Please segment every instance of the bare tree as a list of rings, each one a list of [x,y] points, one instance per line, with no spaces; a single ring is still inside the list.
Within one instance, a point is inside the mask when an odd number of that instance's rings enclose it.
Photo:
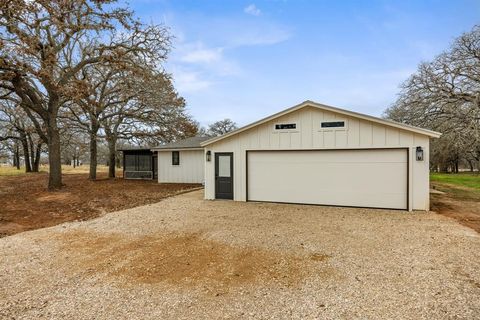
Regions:
[[[44,142],[42,138],[38,136],[30,118],[18,104],[19,103],[12,100],[0,100],[0,128],[0,140],[14,140],[16,145],[20,144],[22,148],[26,172],[38,172],[39,170],[40,158]],[[20,153],[15,151],[17,159],[20,157]],[[19,164],[20,160],[15,162]]]
[[[56,189],[62,187],[60,137],[58,122],[58,114],[67,102],[75,98],[83,88],[76,82],[75,75],[91,65],[112,61],[128,63],[132,57],[150,62],[163,59],[166,54],[165,48],[169,41],[165,28],[155,27],[146,27],[133,20],[133,13],[127,9],[114,7],[115,1],[79,0],[5,0],[0,3],[0,88],[14,93],[21,101],[21,106],[28,110],[37,114],[43,123],[35,123],[36,127],[46,127],[46,133],[42,137],[48,144],[49,166],[49,189]],[[125,32],[116,32],[117,28]]]
[[[111,104],[101,121],[109,149],[109,177],[115,177],[116,151],[117,140],[127,140],[142,144],[154,145],[195,135],[197,128],[185,110],[185,102],[174,89],[170,76],[162,72],[153,71],[148,73],[133,74],[129,77],[123,77],[131,80],[129,84],[123,83],[122,90],[123,99],[118,103]]]
[[[121,84],[124,79],[129,79],[122,75],[120,70],[112,69],[110,66],[98,65],[83,69],[79,74],[78,81],[83,83],[85,90],[80,94],[78,98],[68,104],[69,109],[63,114],[73,126],[88,133],[89,137],[90,168],[88,177],[92,180],[96,179],[97,167],[97,145],[99,137],[99,131],[101,127],[101,122],[107,117],[111,116],[109,111],[113,108],[115,104],[122,103],[124,98]]]
[[[480,30],[480,26],[476,26],[469,32],[465,33],[456,39],[448,50],[436,57],[433,61],[420,64],[416,73],[411,76],[401,87],[401,91],[395,104],[385,112],[385,116],[394,120],[414,125],[421,126],[442,132],[443,136],[432,144],[432,161],[437,162],[433,164],[444,171],[448,170],[457,171],[461,159],[480,160]]]
[[[206,131],[207,136],[219,136],[237,129],[237,127],[236,123],[232,121],[233,120],[226,118],[228,119],[221,120],[213,123],[209,125],[207,130]]]

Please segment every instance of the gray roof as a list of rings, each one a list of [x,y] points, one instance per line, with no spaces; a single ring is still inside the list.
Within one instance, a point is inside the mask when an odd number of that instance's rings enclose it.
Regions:
[[[150,147],[138,146],[129,146],[125,147],[115,149],[118,151],[150,151],[151,149]]]
[[[180,149],[199,148],[204,148],[202,147],[201,147],[200,143],[209,139],[211,137],[197,136],[196,137],[192,137],[181,140],[175,142],[169,143],[155,147],[151,148],[154,150],[171,149]]]

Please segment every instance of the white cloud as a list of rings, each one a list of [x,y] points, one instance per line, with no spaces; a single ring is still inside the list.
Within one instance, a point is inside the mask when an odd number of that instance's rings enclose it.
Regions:
[[[209,47],[199,40],[195,42],[181,42],[177,44],[175,49],[172,54],[172,61],[174,64],[190,70],[194,70],[203,74],[208,74],[212,77],[240,75],[241,69],[236,61],[225,56],[226,49],[222,47]]]
[[[175,85],[178,90],[181,94],[201,91],[209,88],[213,83],[210,81],[203,79],[199,72],[191,71],[184,70],[180,68],[174,68],[173,72]]]
[[[249,70],[248,68],[243,68],[243,63],[237,60],[237,50],[243,47],[271,45],[288,40],[292,36],[289,28],[268,19],[251,19],[245,16],[224,17],[226,16],[208,17],[201,14],[191,14],[179,16],[172,13],[164,16],[164,20],[171,26],[176,36],[173,49],[166,67],[173,75],[175,80],[175,85],[180,93],[187,96],[194,95],[210,94],[222,86],[232,82],[236,78],[244,77]],[[256,15],[261,14],[260,10],[253,4],[245,8],[246,13]]]
[[[259,16],[261,14],[261,10],[258,8],[257,8],[255,4],[251,4],[244,8],[244,12],[251,15],[255,16]]]
[[[223,48],[197,48],[185,53],[180,59],[181,61],[191,63],[210,63],[218,61],[222,59],[223,52]]]

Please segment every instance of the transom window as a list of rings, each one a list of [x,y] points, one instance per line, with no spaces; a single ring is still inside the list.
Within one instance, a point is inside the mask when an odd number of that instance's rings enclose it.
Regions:
[[[328,128],[344,128],[345,126],[345,121],[322,121],[321,124],[321,128],[327,129]]]
[[[275,130],[281,130],[292,129],[296,129],[296,123],[286,123],[284,124],[275,124]]]
[[[180,165],[180,156],[179,151],[172,151],[172,165]]]

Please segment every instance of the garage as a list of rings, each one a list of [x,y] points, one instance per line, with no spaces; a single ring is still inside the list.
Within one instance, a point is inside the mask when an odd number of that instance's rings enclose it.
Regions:
[[[247,176],[248,182],[247,201],[261,201],[346,206],[400,209],[408,209],[408,148],[395,149],[337,150],[264,151],[251,151],[247,153]]]
[[[212,138],[201,143],[204,148],[205,174],[205,200],[230,199],[237,201],[252,201],[376,208],[407,210],[430,210],[429,163],[430,139],[440,137],[440,133],[348,110],[309,101],[297,105],[220,136]]]

